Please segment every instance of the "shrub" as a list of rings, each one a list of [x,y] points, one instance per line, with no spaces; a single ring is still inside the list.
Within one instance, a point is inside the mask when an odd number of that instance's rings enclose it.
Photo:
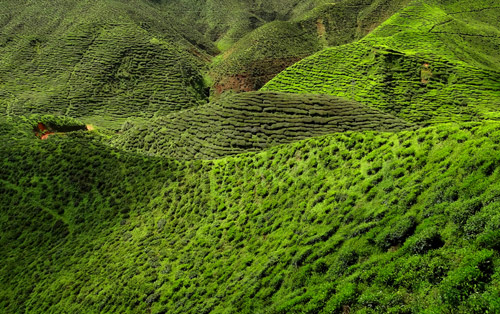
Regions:
[[[397,222],[392,229],[386,230],[377,236],[376,241],[379,247],[386,250],[393,246],[399,245],[403,243],[408,237],[412,235],[416,227],[416,220],[414,216],[407,216]]]
[[[455,208],[451,213],[451,220],[460,227],[463,227],[466,223],[468,219],[482,208],[482,201],[477,197],[472,199],[463,201],[462,203],[455,207]]]
[[[467,256],[458,268],[450,273],[444,280],[440,288],[441,295],[445,303],[455,307],[466,300],[471,294],[482,292],[484,288],[485,283],[489,281],[493,272],[493,251],[489,250],[482,250]]]
[[[442,247],[444,243],[439,232],[434,228],[430,228],[432,229],[427,229],[417,235],[415,240],[410,247],[411,251],[416,254],[423,254],[431,250],[436,249]]]
[[[489,231],[479,235],[477,238],[476,243],[477,243],[479,247],[496,250],[498,253],[500,250],[500,230],[491,230]]]

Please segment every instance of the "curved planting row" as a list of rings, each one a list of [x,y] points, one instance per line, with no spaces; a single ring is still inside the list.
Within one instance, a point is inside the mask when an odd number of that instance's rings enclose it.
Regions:
[[[251,151],[258,151],[275,145],[292,142],[309,137],[338,132],[366,130],[379,130],[396,131],[410,128],[409,124],[402,120],[368,107],[338,98],[318,95],[304,95],[264,92],[252,92],[226,97],[216,103],[180,112],[158,119],[151,125],[141,125],[130,128],[113,141],[116,146],[130,150],[138,151],[179,158],[216,158]]]

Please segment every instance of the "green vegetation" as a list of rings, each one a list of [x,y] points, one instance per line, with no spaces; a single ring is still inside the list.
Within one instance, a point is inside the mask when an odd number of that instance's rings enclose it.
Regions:
[[[184,159],[210,159],[252,151],[259,151],[280,144],[293,142],[304,138],[338,132],[361,130],[376,130],[397,131],[414,128],[404,121],[373,109],[348,101],[333,97],[317,95],[302,95],[266,92],[250,92],[226,96],[217,102],[185,111],[181,111],[153,121],[152,123],[135,126],[129,122],[122,126],[123,133],[113,139],[113,144],[118,147],[129,150],[158,155]]]
[[[281,20],[267,23],[247,34],[235,43],[218,59],[212,64],[211,73],[216,82],[215,88],[218,93],[228,90],[243,91],[256,90],[260,88],[282,70],[303,58],[328,46],[335,46],[351,42],[362,37],[402,7],[408,0],[372,1],[348,0],[337,3],[325,1],[318,1],[314,9],[305,11],[298,15],[294,13],[289,20]]]
[[[206,100],[206,93],[201,73],[202,62],[188,52],[199,50],[177,32],[168,15],[139,0],[126,2],[110,1],[21,1],[5,1],[12,10],[5,14],[0,14],[0,97],[0,113],[11,115],[24,115],[33,113],[65,115],[93,120],[102,125],[117,127],[128,117],[149,118],[196,105]]]
[[[450,124],[399,133],[357,132],[340,133],[276,147],[258,154],[252,153],[211,161],[179,162],[162,158],[141,156],[109,148],[95,134],[78,132],[44,141],[26,135],[11,139],[0,148],[2,166],[0,198],[2,210],[0,304],[3,312],[92,312],[217,313],[227,312],[250,313],[340,312],[349,308],[352,312],[442,312],[479,313],[498,311],[500,263],[497,238],[500,219],[498,208],[500,125],[495,122],[457,125]],[[2,123],[2,131],[22,134],[21,129],[30,125],[11,120]]]
[[[500,59],[497,48],[500,43],[500,23],[493,15],[498,16],[500,10],[499,6],[488,6],[487,1],[480,1],[481,5],[476,4],[471,9],[469,1],[414,1],[366,37],[355,43],[327,49],[304,60],[285,70],[265,86],[263,90],[290,92],[327,94],[348,98],[380,109],[410,121],[422,123],[440,123],[450,121],[473,121],[479,119],[498,119],[498,108],[500,96]],[[449,27],[454,29],[455,34],[449,34]]]
[[[225,1],[205,0],[53,1],[3,0],[0,16],[0,295],[0,313],[467,313],[500,313],[500,85],[500,6],[493,0],[343,0],[339,1],[313,0]]]

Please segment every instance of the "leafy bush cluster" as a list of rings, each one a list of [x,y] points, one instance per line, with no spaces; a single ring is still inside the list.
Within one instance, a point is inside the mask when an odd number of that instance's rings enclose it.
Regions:
[[[210,159],[252,151],[259,151],[280,144],[289,143],[309,137],[338,132],[361,130],[373,130],[396,131],[415,128],[411,124],[390,115],[360,104],[329,96],[317,95],[303,95],[268,92],[248,92],[248,93],[228,95],[216,102],[188,110],[177,112],[158,119],[149,124],[125,125],[122,129],[124,133],[113,138],[113,143],[116,147],[146,153],[183,159]]]
[[[162,158],[141,156],[109,148],[96,133],[76,132],[42,141],[19,131],[30,123],[9,119],[1,122],[2,131],[9,132],[8,144],[0,147],[0,157],[3,167],[0,178],[1,229],[0,309],[5,312],[67,312],[243,313],[416,312],[495,312],[499,310],[499,247],[497,237],[500,218],[498,211],[499,183],[498,157],[500,126],[495,123],[447,125],[397,133],[367,132],[340,133],[274,147],[262,153],[251,153],[210,161],[181,162]]]

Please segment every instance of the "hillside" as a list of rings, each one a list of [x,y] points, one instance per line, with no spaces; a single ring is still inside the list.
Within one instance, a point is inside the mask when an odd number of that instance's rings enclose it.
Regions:
[[[326,94],[348,98],[380,109],[410,121],[424,123],[440,123],[448,121],[468,121],[480,119],[497,119],[500,95],[500,58],[497,47],[500,43],[500,23],[494,17],[500,13],[500,8],[487,1],[476,3],[470,9],[468,1],[443,2],[439,1],[414,1],[383,24],[369,35],[357,42],[324,50],[298,63],[281,73],[265,86],[262,90]],[[450,34],[450,28],[456,33]]]
[[[216,94],[227,90],[242,91],[258,90],[278,73],[301,59],[330,46],[336,46],[354,41],[363,37],[404,6],[409,0],[370,1],[350,0],[346,0],[335,3],[318,1],[313,9],[291,15],[289,19],[269,22],[248,33],[232,45],[212,63],[210,73],[213,78]]]
[[[126,0],[38,0],[2,0],[0,8],[0,250],[0,313],[245,313],[272,314],[361,313],[500,313],[500,49],[500,7],[496,0],[302,0]]]
[[[33,2],[32,1],[6,1],[11,10],[7,14],[0,14],[0,108],[2,114],[16,115],[33,113],[66,115],[85,118],[102,125],[121,125],[121,120],[130,117],[148,118],[202,103],[207,97],[201,71],[203,64],[193,53],[205,53],[180,36],[168,15],[141,0],[124,2],[112,1],[74,1],[66,0]],[[193,38],[203,42],[195,33],[191,32]]]
[[[365,106],[333,97],[314,95],[303,95],[263,92],[250,92],[228,96],[215,103],[175,113],[155,120],[151,123],[134,126],[129,125],[124,132],[113,140],[114,146],[129,150],[150,154],[185,159],[210,159],[252,151],[260,151],[279,144],[290,143],[304,138],[339,132],[366,130],[400,131],[415,128],[404,121]]]
[[[0,158],[3,162],[0,199],[2,210],[0,305],[3,312],[122,312],[183,313],[283,313],[382,312],[482,313],[499,311],[498,202],[499,180],[498,157],[500,125],[489,123],[446,125],[399,133],[361,132],[340,133],[277,147],[258,154],[253,153],[211,161],[179,162],[161,158],[146,157],[111,149],[101,143],[97,135],[78,132],[41,141],[21,132],[30,123],[2,120],[2,132],[16,132],[7,145],[0,146]]]

